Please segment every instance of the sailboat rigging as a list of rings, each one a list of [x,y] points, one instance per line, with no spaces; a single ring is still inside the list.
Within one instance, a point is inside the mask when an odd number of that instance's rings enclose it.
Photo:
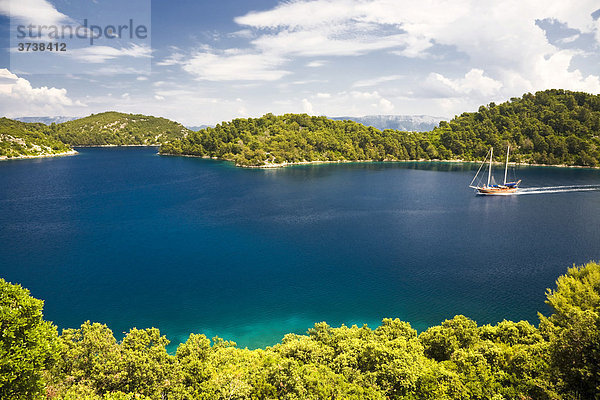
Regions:
[[[504,179],[503,184],[496,184],[492,172],[493,147],[492,147],[478,170],[469,187],[475,189],[476,194],[481,195],[507,195],[515,193],[518,189],[518,185],[520,184],[521,180],[511,182],[507,182],[508,163],[509,157],[510,147],[507,148],[506,160],[504,174]],[[473,185],[483,167],[487,162],[489,156],[489,162],[487,184],[481,185]]]

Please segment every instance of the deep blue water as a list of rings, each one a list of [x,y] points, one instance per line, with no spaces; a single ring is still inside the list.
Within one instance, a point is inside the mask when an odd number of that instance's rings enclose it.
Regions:
[[[300,166],[274,170],[235,169],[230,163],[201,159],[157,156],[155,148],[83,148],[78,156],[47,159],[0,162],[0,276],[29,288],[34,296],[45,299],[45,316],[62,328],[77,327],[85,320],[107,323],[118,337],[131,328],[158,327],[175,344],[186,339],[190,332],[218,335],[237,342],[241,346],[258,347],[274,344],[287,332],[303,333],[317,321],[377,326],[383,317],[399,317],[421,330],[461,313],[481,323],[525,319],[537,324],[537,311],[547,313],[544,293],[569,266],[600,259],[600,191],[502,197],[477,197],[467,187],[478,165],[435,163],[389,163]],[[586,185],[600,183],[599,170],[523,167],[516,171],[526,186]]]

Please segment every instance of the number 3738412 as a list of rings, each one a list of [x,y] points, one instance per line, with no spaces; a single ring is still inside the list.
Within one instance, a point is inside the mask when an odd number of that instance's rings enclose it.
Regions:
[[[17,45],[17,50],[20,52],[26,51],[25,52],[33,51],[35,52],[50,51],[66,51],[67,49],[66,43],[52,42],[44,43],[46,42],[19,42]]]

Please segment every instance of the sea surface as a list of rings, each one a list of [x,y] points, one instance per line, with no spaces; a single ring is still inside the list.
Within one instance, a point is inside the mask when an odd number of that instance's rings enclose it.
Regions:
[[[401,318],[420,331],[462,313],[481,324],[523,319],[538,324],[537,312],[550,313],[544,302],[546,288],[554,287],[556,278],[573,265],[600,259],[600,191],[592,190],[499,197],[478,197],[467,187],[479,165],[448,163],[358,163],[298,166],[269,170],[235,168],[231,163],[205,159],[157,156],[155,148],[80,148],[77,156],[0,162],[0,277],[28,288],[34,296],[45,300],[45,316],[61,328],[79,327],[86,319],[107,324],[119,339],[131,328],[157,327],[172,341],[171,350],[193,332],[222,337],[251,348],[273,345],[287,333],[303,333],[315,323],[378,326],[384,317]],[[600,184],[600,170],[541,167],[521,167],[514,171],[526,188]]]

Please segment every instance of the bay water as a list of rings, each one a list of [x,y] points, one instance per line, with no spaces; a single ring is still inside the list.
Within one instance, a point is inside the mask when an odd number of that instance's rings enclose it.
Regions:
[[[155,148],[80,148],[77,156],[0,162],[0,277],[30,289],[33,296],[45,300],[45,317],[62,328],[78,327],[86,320],[108,324],[118,338],[131,328],[158,327],[172,342],[171,349],[193,332],[219,336],[250,348],[274,345],[287,333],[303,333],[316,322],[325,321],[332,326],[366,324],[374,328],[386,317],[405,319],[420,331],[461,313],[481,323],[526,319],[537,325],[537,312],[548,313],[544,294],[570,266],[600,259],[600,190],[568,191],[521,196],[479,197],[467,187],[479,165],[451,163],[359,163],[308,165],[266,170],[238,168],[227,162],[194,158],[157,156]],[[544,167],[519,167],[514,171],[525,187],[547,187],[600,184],[600,170]]]

